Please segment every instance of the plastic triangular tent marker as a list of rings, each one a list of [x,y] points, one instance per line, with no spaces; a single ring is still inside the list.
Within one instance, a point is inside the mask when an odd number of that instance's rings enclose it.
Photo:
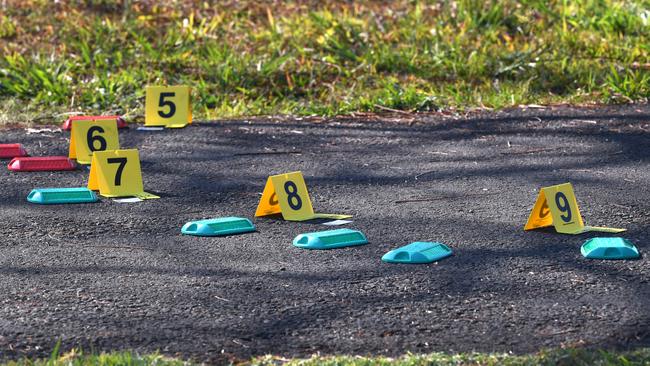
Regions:
[[[147,86],[145,89],[145,126],[163,126],[169,128],[182,128],[192,123],[191,90],[190,86]]]
[[[93,152],[115,150],[120,148],[119,144],[118,129],[115,119],[81,119],[72,123],[70,138],[69,152],[68,157],[76,160],[80,164],[90,164],[92,159]]]
[[[17,157],[21,157],[28,156],[27,152],[22,145],[18,143],[12,144],[0,144],[0,159],[11,159]]]
[[[41,204],[62,204],[85,203],[91,203],[99,201],[96,194],[92,191],[84,187],[80,187],[76,188],[41,188],[32,190],[27,197],[27,200],[32,203]]]
[[[610,237],[606,238],[593,238],[588,240],[582,245],[581,250],[582,255],[586,258],[593,259],[608,259],[612,260],[623,259],[635,259],[640,257],[638,250],[629,240],[617,237]]]
[[[382,261],[390,263],[404,263],[421,264],[434,262],[452,255],[452,250],[447,246],[441,243],[425,242],[414,242],[405,246],[389,251],[382,257]]]
[[[35,171],[67,171],[76,169],[76,163],[65,156],[55,156],[51,157],[18,157],[13,159],[8,165],[8,169],[12,171],[28,172]]]
[[[348,229],[338,229],[336,230],[332,230],[308,233],[298,235],[293,241],[294,246],[306,249],[314,249],[321,250],[339,248],[367,244],[368,242],[364,234],[360,231]]]
[[[577,201],[571,183],[566,183],[542,188],[538,196],[524,228],[524,230],[530,230],[543,227],[553,226],[558,233],[571,234],[579,234],[591,231],[598,231],[616,233],[625,231],[625,229],[585,226],[579,210]]]
[[[343,219],[352,217],[349,215],[327,214],[318,214],[314,212],[305,181],[301,172],[298,171],[289,173],[271,176],[268,178],[255,214],[256,217],[264,216],[281,213],[284,219],[290,221],[303,221],[320,218]]]
[[[87,187],[92,190],[99,191],[99,194],[106,197],[137,197],[141,199],[150,199],[159,198],[158,196],[145,192],[144,193],[138,149],[98,151],[93,153],[88,183]]]
[[[237,217],[226,217],[222,218],[218,218],[187,222],[182,228],[181,232],[186,235],[203,236],[222,236],[253,232],[255,231],[255,227],[249,219]]]

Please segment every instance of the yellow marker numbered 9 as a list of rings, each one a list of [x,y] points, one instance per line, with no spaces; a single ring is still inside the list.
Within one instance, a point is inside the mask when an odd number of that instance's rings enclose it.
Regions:
[[[93,152],[119,149],[119,139],[116,119],[98,119],[94,120],[77,120],[72,122],[71,129],[71,134],[68,158],[76,159],[79,164],[90,164],[92,158]]]
[[[529,230],[550,226],[554,226],[557,232],[568,234],[580,234],[585,232],[594,231],[613,233],[625,231],[625,229],[585,226],[579,210],[577,201],[572,186],[569,182],[564,184],[556,185],[542,188],[538,196],[524,229]]]
[[[304,179],[301,172],[293,172],[289,173],[271,176],[268,178],[255,214],[256,217],[264,216],[281,213],[284,219],[290,221],[302,221],[319,218],[323,218],[342,219],[352,217],[349,215],[327,214],[315,214],[312,205]]]
[[[124,197],[133,196],[143,199],[148,199],[159,198],[158,196],[145,192],[144,193],[138,149],[129,149],[127,150],[115,150],[96,152],[93,154],[88,185],[88,189],[99,191],[99,194],[106,197]]]
[[[190,96],[191,90],[189,86],[146,86],[145,109],[145,126],[164,126],[170,128],[181,128],[186,126],[192,122],[192,113]]]

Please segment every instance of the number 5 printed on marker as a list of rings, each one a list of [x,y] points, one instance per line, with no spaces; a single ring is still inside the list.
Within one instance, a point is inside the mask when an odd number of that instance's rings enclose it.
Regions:
[[[161,92],[159,99],[159,107],[162,108],[168,107],[168,112],[163,112],[162,110],[158,110],[158,115],[163,118],[169,118],[173,117],[176,112],[176,105],[170,100],[166,100],[166,98],[172,98],[177,94],[173,92]]]

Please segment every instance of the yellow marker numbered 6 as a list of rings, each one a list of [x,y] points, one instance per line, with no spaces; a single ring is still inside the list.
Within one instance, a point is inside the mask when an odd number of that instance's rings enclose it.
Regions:
[[[98,119],[94,120],[77,120],[72,122],[71,129],[71,134],[68,158],[76,159],[79,164],[90,164],[92,158],[93,152],[119,149],[119,139],[116,119]]]

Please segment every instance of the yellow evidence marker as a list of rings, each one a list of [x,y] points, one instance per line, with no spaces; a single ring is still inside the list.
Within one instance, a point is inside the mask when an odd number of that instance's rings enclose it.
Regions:
[[[554,226],[557,232],[567,234],[579,234],[591,231],[601,232],[618,233],[627,230],[615,228],[585,226],[579,210],[576,198],[571,183],[566,183],[542,188],[539,194],[525,226],[524,230],[530,230],[550,226]]]
[[[93,154],[88,185],[88,189],[99,191],[99,194],[106,197],[121,197],[134,196],[141,199],[154,199],[159,197],[150,193],[144,192],[140,164],[138,149],[127,149],[125,150],[113,150],[97,152]]]
[[[290,221],[302,221],[321,218],[342,219],[353,217],[349,215],[327,214],[315,214],[312,205],[302,173],[298,171],[284,174],[276,175],[268,177],[261,199],[255,214],[256,217],[264,216],[281,213],[284,219]]]
[[[186,126],[192,122],[192,112],[190,98],[190,94],[191,90],[189,86],[146,86],[145,109],[145,126],[164,126],[170,128],[181,128]]]
[[[92,120],[77,120],[72,122],[71,127],[71,134],[68,158],[76,159],[79,164],[90,164],[94,152],[98,151],[113,150],[119,149],[119,141],[117,123],[117,119],[105,119],[100,118]]]

